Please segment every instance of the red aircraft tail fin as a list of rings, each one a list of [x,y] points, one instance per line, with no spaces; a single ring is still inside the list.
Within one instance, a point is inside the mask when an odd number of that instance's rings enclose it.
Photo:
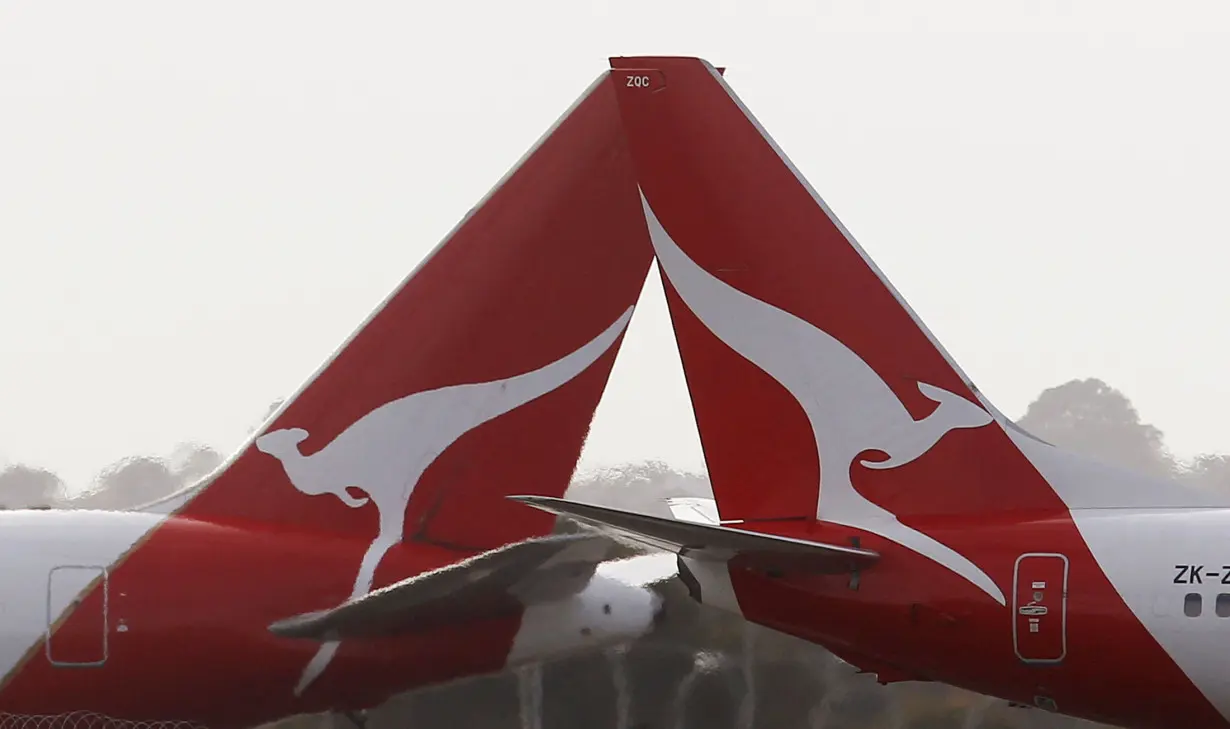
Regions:
[[[1158,616],[1155,588],[1142,586],[1141,572],[1170,565],[1143,548],[1127,549],[1124,522],[1106,515],[1132,513],[1123,507],[1166,508],[1226,503],[1224,494],[1102,466],[1044,443],[1020,430],[987,402],[711,65],[695,58],[613,58],[619,104],[718,506],[727,529],[754,531],[832,545],[849,544],[883,555],[876,568],[838,579],[751,572],[732,562],[713,570],[683,556],[695,593],[750,620],[834,646],[839,654],[893,680],[921,675],[966,686],[987,685],[986,665],[1009,672],[1061,656],[1065,675],[1092,678],[1053,687],[1053,700],[1078,715],[1102,669],[1063,620],[1020,642],[1008,622],[1026,611],[1020,600],[1051,601],[1070,570],[1096,621],[1116,625],[1115,648],[1150,667],[1151,697],[1171,696],[1212,725],[1222,720],[1209,701],[1214,683],[1194,685],[1188,661],[1201,654],[1196,642],[1182,647]],[[939,657],[948,643],[914,608],[944,617],[931,625],[958,625],[989,658],[979,666]],[[1123,716],[1146,716],[1152,710],[1143,699],[1124,711]],[[968,261],[950,261],[950,277],[971,275]],[[1173,518],[1174,539],[1183,539],[1185,519]],[[999,605],[979,611],[985,596]]]
[[[503,496],[527,491],[558,496],[565,491],[653,256],[609,75],[605,73],[500,182],[226,467],[191,494],[179,513],[211,520],[246,520],[301,529],[428,542],[475,552],[552,530],[553,519],[510,504]]]
[[[721,70],[697,58],[612,58],[615,86],[720,514],[721,520],[813,519],[850,524],[889,520],[909,523],[926,517],[976,517],[1011,512],[1064,513],[1068,508],[1222,506],[1225,496],[1095,462],[1041,442],[1004,417],[980,392],[726,82]],[[966,267],[953,262],[952,276],[964,275]]]
[[[1004,432],[1003,423],[874,264],[710,64],[696,58],[614,58],[616,90],[720,514],[722,520],[818,519],[858,527],[939,514],[947,516],[1013,509],[1061,510],[1062,504]],[[898,522],[889,538],[926,540]]]

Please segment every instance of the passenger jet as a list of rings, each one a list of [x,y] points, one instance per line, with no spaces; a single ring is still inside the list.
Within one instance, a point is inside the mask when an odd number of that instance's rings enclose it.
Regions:
[[[134,512],[27,510],[0,513],[0,725],[18,727],[225,729],[252,726],[292,715],[333,710],[354,716],[405,690],[630,641],[652,629],[662,610],[653,590],[616,579],[603,570],[611,540],[591,534],[552,535],[556,518],[506,500],[511,493],[563,496],[653,256],[612,83],[605,73],[315,374],[237,453],[200,484]],[[256,310],[273,349],[290,328],[281,316]]]
[[[689,522],[650,517],[531,494],[516,500],[577,519],[611,535],[673,551],[694,599],[819,644],[883,681],[941,681],[1028,706],[1138,729],[1230,727],[1230,496],[1113,468],[1052,446],[1017,427],[978,390],[732,90],[720,70],[697,58],[612,58],[612,77],[643,213],[664,287],[715,497],[716,515],[692,501],[673,505]],[[953,261],[950,276],[980,275],[970,261]]]

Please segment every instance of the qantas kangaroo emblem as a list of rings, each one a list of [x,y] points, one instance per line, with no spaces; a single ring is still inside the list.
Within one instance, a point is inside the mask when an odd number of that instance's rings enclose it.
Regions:
[[[957,428],[979,428],[994,422],[990,413],[962,397],[926,383],[917,383],[921,392],[940,405],[925,419],[916,422],[890,388],[868,364],[833,336],[794,315],[745,294],[708,273],[682,251],[659,222],[642,193],[642,201],[656,255],[666,275],[686,305],[716,337],[777,381],[794,397],[808,417],[824,473],[817,508],[817,518],[877,534],[933,560],[973,583],[1001,604],[1007,604],[1001,590],[979,567],[947,546],[901,523],[896,516],[857,493],[850,480],[849,467],[866,450],[879,450],[890,455],[886,461],[859,460],[864,467],[876,469],[895,468],[911,462],[928,452],[944,435]]]
[[[301,428],[280,429],[262,435],[254,442],[259,450],[279,459],[293,487],[308,496],[331,494],[348,506],[357,509],[373,502],[379,514],[379,530],[359,566],[351,598],[361,597],[370,590],[376,569],[388,550],[404,538],[405,513],[420,476],[443,451],[468,431],[556,389],[575,378],[607,351],[626,327],[634,308],[630,307],[598,337],[559,360],[532,371],[501,380],[472,384],[463,384],[415,393],[383,404],[356,421],[319,451],[305,457],[297,447],[309,434]],[[340,644],[326,641],[305,669],[294,693],[301,694],[326,668]],[[361,489],[367,498],[351,496],[347,488]]]

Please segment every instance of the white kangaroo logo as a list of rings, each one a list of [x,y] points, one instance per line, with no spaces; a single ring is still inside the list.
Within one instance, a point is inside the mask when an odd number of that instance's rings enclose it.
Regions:
[[[978,428],[993,422],[992,416],[976,404],[943,389],[919,382],[920,392],[940,405],[925,419],[916,422],[890,388],[869,365],[837,339],[796,316],[750,296],[715,278],[689,258],[663,228],[642,193],[642,201],[656,255],[667,277],[687,306],[716,337],[776,380],[798,401],[810,421],[823,474],[816,518],[872,532],[928,557],[968,580],[1002,604],[1006,604],[1002,591],[984,572],[965,557],[928,536],[901,523],[894,514],[869,501],[855,490],[850,479],[850,466],[861,453],[874,449],[890,454],[887,461],[859,461],[866,468],[887,469],[907,464],[929,451],[945,434],[956,428]]]
[[[331,494],[353,509],[373,502],[379,514],[379,529],[360,565],[351,596],[354,600],[370,591],[376,568],[389,549],[404,538],[405,512],[420,476],[443,451],[468,431],[556,389],[575,378],[610,348],[629,322],[634,307],[630,307],[600,335],[572,353],[541,368],[506,379],[474,384],[463,384],[415,393],[379,406],[349,426],[325,447],[308,457],[301,454],[297,445],[309,436],[301,427],[273,431],[256,438],[256,448],[279,459],[293,487],[308,496]],[[325,642],[306,667],[295,692],[298,696],[324,671],[339,646],[339,641]],[[362,490],[367,498],[351,496],[347,488]]]

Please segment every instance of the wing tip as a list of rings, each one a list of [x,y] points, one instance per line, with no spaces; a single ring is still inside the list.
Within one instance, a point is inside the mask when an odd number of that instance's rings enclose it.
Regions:
[[[553,513],[558,513],[551,508],[550,505],[558,502],[565,502],[566,499],[554,497],[538,495],[506,495],[505,498],[511,501],[522,504]]]
[[[333,611],[325,610],[305,613],[278,620],[268,625],[267,630],[277,636],[287,638],[307,638],[316,637],[319,632],[319,623]]]

